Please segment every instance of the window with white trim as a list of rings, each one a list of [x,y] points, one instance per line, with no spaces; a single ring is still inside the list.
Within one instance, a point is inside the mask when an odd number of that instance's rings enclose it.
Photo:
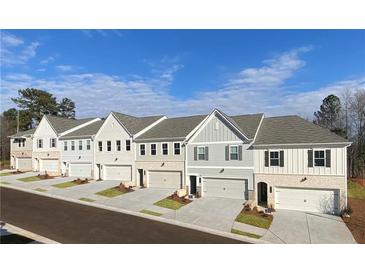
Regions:
[[[205,154],[206,156],[205,152],[205,148],[204,146],[201,146],[197,147],[197,154],[198,160],[205,160]]]
[[[110,152],[111,150],[111,141],[107,141],[107,151]]]
[[[56,148],[56,138],[51,138],[50,141],[50,147],[52,148]]]
[[[145,144],[140,144],[140,155],[145,155]]]
[[[314,165],[317,166],[325,166],[325,151],[323,150],[315,150],[314,153]]]
[[[91,149],[91,140],[87,140],[86,143],[86,149],[89,150]]]
[[[121,141],[120,140],[116,140],[116,149],[117,151],[121,151]]]
[[[64,146],[64,151],[67,151],[68,149],[68,142],[66,141],[63,142]]]
[[[237,145],[234,145],[230,146],[230,160],[238,160],[238,147]]]
[[[151,152],[151,155],[156,155],[157,153],[157,145],[155,144],[151,144],[150,148]]]
[[[83,144],[82,140],[79,140],[79,149],[80,151],[83,150]]]
[[[130,151],[131,149],[131,141],[130,140],[126,140],[126,151]]]
[[[37,148],[42,148],[43,146],[43,140],[42,139],[38,139],[37,142]]]
[[[180,143],[174,143],[174,154],[176,155],[180,155]]]
[[[162,146],[162,155],[168,155],[168,143],[163,143]]]
[[[75,149],[75,141],[71,141],[71,150],[74,151]]]
[[[98,141],[98,151],[102,152],[103,150],[103,148],[102,141]]]
[[[279,166],[280,164],[279,151],[270,151],[270,166]]]

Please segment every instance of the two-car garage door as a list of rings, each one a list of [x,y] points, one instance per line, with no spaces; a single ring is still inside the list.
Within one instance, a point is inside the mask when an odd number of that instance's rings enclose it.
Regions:
[[[275,189],[275,209],[286,209],[303,211],[325,213],[329,213],[333,214],[338,212],[339,204],[339,196],[337,190],[325,189],[296,188],[289,188],[281,187]]]
[[[92,164],[90,163],[70,163],[69,168],[69,176],[75,176],[84,178],[88,178],[92,177]]]
[[[176,190],[181,188],[182,177],[182,173],[178,171],[149,171],[148,174],[149,174],[148,183],[149,187],[160,188],[169,188],[174,189]]]
[[[247,180],[243,179],[220,178],[203,178],[203,193],[205,197],[218,197],[238,199],[245,199],[246,197]]]
[[[47,171],[48,172],[58,172],[59,170],[59,160],[57,159],[41,159],[40,162],[40,171],[43,172]]]
[[[104,180],[117,180],[124,181],[128,182],[132,180],[132,167],[128,165],[105,165],[103,166]]]

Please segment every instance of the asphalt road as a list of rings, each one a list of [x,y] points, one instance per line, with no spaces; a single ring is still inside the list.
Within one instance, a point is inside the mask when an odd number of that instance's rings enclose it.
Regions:
[[[1,187],[0,192],[1,201],[0,208],[0,216],[1,220],[61,243],[81,243],[100,244],[104,243],[133,244],[228,244],[243,243],[243,242],[195,230],[155,221],[135,216],[65,201],[60,200],[26,192]]]

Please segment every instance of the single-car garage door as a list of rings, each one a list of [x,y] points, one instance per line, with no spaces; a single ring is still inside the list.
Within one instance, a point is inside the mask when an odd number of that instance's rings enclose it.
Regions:
[[[290,188],[285,188],[281,187],[279,188],[275,188],[275,209],[286,209],[303,211],[325,213],[329,213],[333,214],[338,212],[339,199],[338,190],[318,189]]]
[[[28,157],[29,158],[16,158],[16,169],[22,171],[27,171],[32,170],[32,158]]]
[[[92,169],[92,164],[90,163],[70,163],[69,166],[69,176],[76,176],[81,177],[88,178],[92,177],[92,173],[91,175]]]
[[[40,162],[40,171],[43,172],[47,171],[48,172],[58,172],[59,168],[59,161],[56,159],[41,159]]]
[[[115,165],[106,165],[102,168],[104,168],[104,180],[118,180],[123,181],[130,182],[132,178],[132,171],[131,166]]]
[[[218,178],[203,178],[203,195],[206,197],[220,197],[227,198],[242,199],[246,199],[247,180],[243,179]]]
[[[182,173],[178,171],[150,171],[148,172],[149,176],[148,183],[149,183],[149,187],[156,188],[169,188],[174,189],[176,190],[181,188],[182,177]]]

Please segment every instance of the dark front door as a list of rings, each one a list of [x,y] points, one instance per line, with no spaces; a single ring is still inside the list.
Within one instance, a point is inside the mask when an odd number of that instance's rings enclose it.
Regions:
[[[267,184],[263,182],[260,182],[258,185],[258,196],[259,204],[263,206],[267,206]]]
[[[139,186],[142,186],[140,187],[144,186],[143,183],[143,169],[138,169],[139,177]]]
[[[195,196],[196,192],[197,178],[196,176],[195,176],[190,176],[190,194],[194,194]]]

